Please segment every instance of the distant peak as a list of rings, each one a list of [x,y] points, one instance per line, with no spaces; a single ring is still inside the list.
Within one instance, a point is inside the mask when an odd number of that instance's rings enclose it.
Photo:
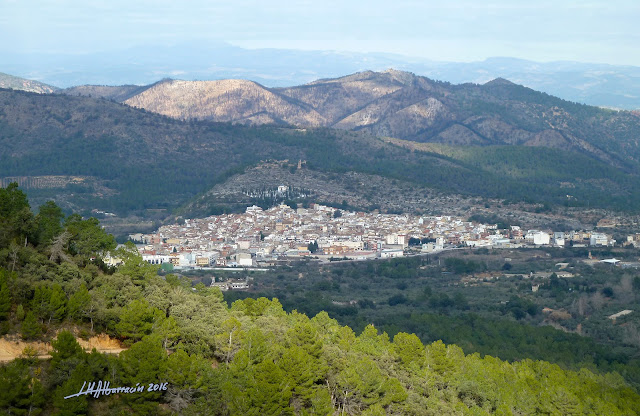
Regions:
[[[383,73],[395,76],[408,76],[415,77],[415,74],[411,72],[396,69],[392,68],[386,69],[388,70],[383,71]]]
[[[393,79],[402,83],[403,84],[408,84],[414,81],[417,76],[413,73],[405,71],[393,69],[394,68],[390,68],[381,73],[389,76]]]
[[[498,77],[484,84],[485,86],[489,86],[508,85],[516,85],[516,84],[504,78],[500,77]]]
[[[174,79],[167,77],[165,77],[154,83],[151,85],[159,85],[167,83],[171,83],[175,81]]]

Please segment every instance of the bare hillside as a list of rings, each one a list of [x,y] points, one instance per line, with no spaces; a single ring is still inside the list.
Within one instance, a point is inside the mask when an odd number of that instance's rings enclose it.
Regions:
[[[308,109],[252,81],[240,80],[205,81],[181,81],[173,80],[160,83],[125,101],[126,104],[180,119],[206,119],[224,122],[236,122],[246,124],[276,124],[281,123],[310,126],[321,126],[326,124],[325,118],[312,109]]]
[[[51,93],[56,92],[58,88],[36,81],[22,78],[3,73],[0,73],[0,88],[19,90],[38,93],[42,94],[47,93]]]

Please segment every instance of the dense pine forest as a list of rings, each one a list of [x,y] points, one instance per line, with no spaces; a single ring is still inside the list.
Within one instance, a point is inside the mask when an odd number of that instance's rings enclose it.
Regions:
[[[323,310],[311,318],[296,311],[286,312],[277,298],[239,299],[228,306],[220,291],[175,275],[160,276],[156,267],[144,263],[133,246],[119,248],[95,219],[65,214],[53,203],[44,204],[33,214],[24,193],[14,185],[0,190],[0,327],[5,339],[51,342],[51,358],[39,357],[28,347],[19,357],[0,366],[0,411],[4,414],[158,414],[267,415],[410,414],[419,415],[466,414],[556,414],[631,415],[640,412],[640,395],[618,373],[584,369],[568,370],[557,365],[524,357],[512,362],[477,354],[466,355],[460,347],[438,341],[425,344],[416,335],[398,331],[392,337],[368,324],[360,332],[341,325]],[[83,351],[77,340],[104,332],[120,340],[125,350],[118,355]],[[80,395],[84,383],[103,381],[119,391],[98,396]],[[111,268],[101,260],[109,251],[123,263]]]
[[[305,261],[265,272],[217,272],[195,271],[188,274],[194,283],[205,282],[214,274],[217,280],[245,275],[251,283],[251,290],[224,292],[228,302],[249,297],[277,297],[287,311],[297,310],[311,316],[325,310],[340,323],[360,332],[370,324],[392,336],[400,332],[415,333],[425,344],[440,340],[458,345],[467,353],[477,353],[511,361],[529,358],[548,361],[570,369],[588,368],[600,371],[618,371],[634,388],[640,386],[640,362],[637,333],[638,317],[632,314],[613,320],[608,317],[622,310],[637,310],[640,291],[640,277],[636,269],[583,264],[589,253],[600,258],[616,256],[631,261],[637,258],[637,249],[592,248],[492,250],[455,250],[428,255],[373,261],[346,261],[337,259],[329,266]],[[572,277],[559,277],[556,273],[571,272]],[[567,267],[560,271],[557,263]]]

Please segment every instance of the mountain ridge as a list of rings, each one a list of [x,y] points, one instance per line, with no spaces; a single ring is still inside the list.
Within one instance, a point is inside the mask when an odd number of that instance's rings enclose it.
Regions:
[[[59,88],[37,81],[19,77],[0,72],[0,88],[4,88],[39,93],[53,93],[59,90]]]
[[[63,200],[66,209],[96,209],[124,214],[149,209],[172,210],[238,172],[267,160],[290,160],[294,171],[298,160],[306,160],[305,168],[342,175],[353,172],[412,183],[449,195],[455,194],[494,199],[524,201],[567,207],[584,206],[631,211],[640,210],[640,177],[637,159],[638,116],[602,110],[566,102],[519,86],[500,85],[488,86],[467,85],[455,86],[417,78],[403,80],[409,89],[402,89],[395,74],[363,73],[341,81],[323,83],[310,87],[324,93],[328,100],[347,102],[358,116],[375,107],[368,101],[364,109],[357,107],[363,96],[378,106],[374,115],[417,113],[428,108],[429,99],[448,105],[463,102],[456,110],[463,116],[434,115],[436,131],[439,139],[431,141],[458,148],[452,156],[383,141],[364,127],[350,130],[319,127],[298,128],[276,124],[288,124],[286,119],[272,117],[270,126],[243,126],[197,119],[179,120],[105,99],[59,94],[42,94],[0,89],[0,100],[5,103],[0,112],[0,179],[19,177],[22,183],[48,188],[28,190],[37,198]],[[256,83],[239,82],[228,85],[251,86],[252,94],[300,110],[306,105],[300,97],[287,97],[277,91],[273,93]],[[370,125],[391,128],[409,118],[396,117],[396,124],[383,120]],[[425,90],[414,86],[423,83],[433,96],[422,99]],[[318,102],[317,107],[332,108],[333,102]],[[166,81],[158,85],[185,85],[181,82]],[[614,133],[606,137],[597,137],[605,129]],[[245,119],[256,114],[249,106]],[[548,112],[544,119],[529,116]],[[339,121],[340,110],[330,116]],[[380,88],[371,94],[371,84]],[[306,85],[297,92],[308,93]],[[220,90],[213,98],[219,97],[226,91]],[[349,92],[342,95],[332,93],[343,90]],[[405,139],[404,143],[424,143]],[[548,122],[563,129],[548,127]]]
[[[551,147],[582,152],[619,167],[636,170],[640,161],[640,149],[635,139],[640,129],[640,119],[631,112],[605,110],[573,103],[535,91],[501,78],[482,84],[464,84],[454,85],[398,70],[388,70],[384,72],[366,71],[337,78],[317,80],[304,85],[282,88],[267,88],[257,83],[237,80],[207,81],[175,81],[157,84],[126,100],[126,104],[180,119],[198,119],[245,124],[287,124],[298,127],[324,127],[360,131],[377,136],[385,136],[420,142],[437,142],[446,144],[483,145],[506,144]],[[181,85],[182,92],[171,91],[174,85]]]
[[[67,88],[61,91],[63,93],[68,95],[81,96],[98,97],[120,102],[124,101],[132,97],[141,93],[157,84],[156,83],[144,86],[132,85],[113,86],[99,85],[84,85]],[[165,80],[162,80],[157,83],[163,82]]]
[[[318,79],[335,77],[368,69],[379,71],[390,67],[453,83],[483,83],[498,77],[509,79],[516,83],[572,101],[609,108],[640,109],[640,68],[636,66],[566,61],[540,62],[508,57],[489,57],[481,61],[467,62],[434,61],[427,58],[393,54],[323,51],[305,51],[285,49],[247,49],[222,43],[203,42],[195,41],[186,43],[167,45],[147,45],[106,52],[98,51],[84,54],[16,53],[3,55],[2,71],[28,78],[37,79],[60,88],[86,84],[109,85],[135,84],[147,85],[165,77],[179,77],[189,80],[242,78],[254,80],[268,87],[284,87],[307,83]],[[130,65],[133,60],[138,65]]]

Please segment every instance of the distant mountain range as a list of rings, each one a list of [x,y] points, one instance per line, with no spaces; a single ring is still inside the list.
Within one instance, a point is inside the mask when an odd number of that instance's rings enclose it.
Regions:
[[[55,87],[36,81],[26,79],[18,77],[3,73],[0,73],[0,88],[19,90],[31,92],[42,93],[51,93],[55,92],[59,90],[59,88]]]
[[[273,49],[245,49],[222,43],[162,45],[119,50],[70,55],[55,53],[4,53],[1,71],[64,88],[87,84],[98,85],[151,84],[163,78],[178,78],[188,80],[248,79],[269,87],[283,87],[308,83],[321,78],[329,78],[367,70],[381,71],[391,68],[457,84],[468,82],[483,84],[498,77],[571,101],[598,106],[628,109],[640,109],[640,67],[572,62],[553,62],[543,63],[511,58],[491,58],[483,61],[466,63],[433,61],[423,58],[377,53],[350,53],[326,51],[308,51]]]
[[[253,82],[240,80],[203,82],[163,81],[147,87],[84,87],[45,95],[0,88],[0,180],[24,183],[36,204],[52,197],[71,210],[99,209],[123,214],[161,208],[173,210],[251,167],[278,160],[283,169],[296,173],[298,160],[305,161],[301,168],[322,173],[308,176],[346,178],[349,172],[359,173],[341,187],[359,195],[358,175],[365,175],[381,186],[401,186],[408,192],[429,189],[441,195],[462,195],[503,200],[504,205],[524,201],[552,206],[586,206],[640,212],[640,114],[578,105],[499,79],[483,84],[452,85],[400,71],[379,72],[365,72],[288,88],[267,88]],[[364,208],[392,205],[377,201],[381,194],[372,186],[362,192]],[[207,203],[191,205],[201,213],[217,212]],[[430,210],[428,201],[423,208],[414,205],[414,209]],[[128,106],[114,101],[124,99]],[[392,198],[394,191],[384,192]]]
[[[266,124],[301,127],[325,127],[363,132],[373,136],[390,137],[411,141],[473,146],[502,145],[541,146],[581,152],[620,168],[637,172],[640,160],[640,148],[636,142],[640,129],[640,115],[624,111],[611,111],[568,102],[498,78],[482,85],[470,84],[454,85],[395,70],[381,72],[368,71],[334,79],[325,79],[294,87],[269,88],[247,80],[191,81],[166,80],[146,87],[77,87],[63,92],[121,100],[129,105],[182,120],[205,120],[256,125]]]

